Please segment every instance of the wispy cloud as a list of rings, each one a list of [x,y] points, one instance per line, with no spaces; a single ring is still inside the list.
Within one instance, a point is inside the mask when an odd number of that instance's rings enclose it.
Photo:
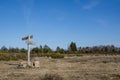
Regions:
[[[59,21],[63,21],[65,17],[64,16],[60,16],[55,18]]]
[[[100,25],[104,27],[108,26],[108,22],[106,20],[102,19],[98,19],[97,21],[99,25]]]
[[[54,13],[54,17],[56,20],[62,22],[60,21],[64,21],[65,17],[65,12],[61,10],[57,9],[53,9],[52,12],[53,15]]]
[[[100,4],[101,3],[97,0],[91,0],[90,2],[83,5],[82,8],[86,10],[89,10],[94,8]]]
[[[86,10],[90,10],[96,7],[100,4],[100,0],[87,0],[83,2],[80,0],[74,0],[75,4],[79,5],[82,9]]]
[[[80,0],[75,0],[73,1],[77,4],[80,4],[81,3]]]
[[[21,8],[22,8],[24,17],[26,21],[26,24],[29,25],[30,23],[30,19],[32,11],[32,9],[34,5],[34,0],[18,0],[21,4],[22,5]]]

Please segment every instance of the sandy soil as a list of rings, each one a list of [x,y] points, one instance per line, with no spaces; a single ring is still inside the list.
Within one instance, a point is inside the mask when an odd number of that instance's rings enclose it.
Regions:
[[[45,74],[56,74],[60,75],[63,79],[64,80],[120,80],[120,56],[101,56],[103,55],[95,56],[90,56],[84,55],[86,56],[74,57],[66,57],[63,59],[53,59],[44,57],[40,57],[39,59],[40,63],[40,68],[23,68],[21,69],[17,68],[18,64],[21,61],[0,61],[0,80],[41,80],[41,77],[44,77]]]

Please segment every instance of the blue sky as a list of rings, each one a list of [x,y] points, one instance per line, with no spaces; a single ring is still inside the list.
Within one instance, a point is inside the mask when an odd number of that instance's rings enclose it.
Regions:
[[[4,46],[9,47],[17,47],[21,48],[24,47],[25,49],[26,45],[25,42],[21,40],[21,38],[30,34],[34,35],[34,37],[31,41],[36,41],[38,44],[35,46],[43,45],[47,44],[49,46],[53,49],[54,49],[58,46],[67,49],[71,41],[72,41],[76,42],[77,46],[83,46],[81,47],[87,46],[106,45],[110,45],[112,44],[116,46],[120,47],[120,0],[0,0],[0,38],[0,47]]]

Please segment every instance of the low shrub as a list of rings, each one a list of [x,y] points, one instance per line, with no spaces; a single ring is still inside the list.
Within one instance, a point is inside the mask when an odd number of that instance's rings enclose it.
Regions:
[[[56,59],[63,58],[64,58],[64,55],[55,53],[51,53],[49,57]]]
[[[27,55],[23,53],[14,53],[16,54],[12,53],[0,53],[0,60],[4,61],[15,60],[20,60],[18,59],[26,60],[27,59]]]
[[[118,74],[109,74],[107,75],[103,75],[99,76],[99,79],[102,80],[119,80],[120,79],[120,75]]]
[[[63,79],[60,75],[56,74],[45,74],[45,76],[40,79],[43,80],[63,80]]]
[[[26,60],[27,58],[27,54],[25,53],[0,53],[0,60],[4,61],[15,60],[15,61],[18,60],[23,59],[21,60]],[[64,58],[64,55],[63,54],[53,53],[46,53],[42,54],[31,54],[31,57],[46,57],[44,56],[49,57],[56,59],[63,58]]]
[[[76,54],[76,56],[83,56],[83,54]]]

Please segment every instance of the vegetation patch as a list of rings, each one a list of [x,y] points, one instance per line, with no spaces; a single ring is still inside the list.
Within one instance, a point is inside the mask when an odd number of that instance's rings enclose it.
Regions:
[[[63,80],[63,77],[59,76],[61,75],[55,74],[44,74],[46,75],[42,77],[41,80]]]
[[[18,59],[26,60],[27,59],[27,55],[24,53],[0,53],[0,61],[4,61],[15,60],[20,60]]]
[[[53,53],[49,55],[51,56],[49,57],[56,59],[64,58],[64,55],[55,53]]]
[[[119,80],[120,79],[120,75],[118,74],[111,74],[109,75],[103,75],[99,77],[100,79],[101,80]]]

